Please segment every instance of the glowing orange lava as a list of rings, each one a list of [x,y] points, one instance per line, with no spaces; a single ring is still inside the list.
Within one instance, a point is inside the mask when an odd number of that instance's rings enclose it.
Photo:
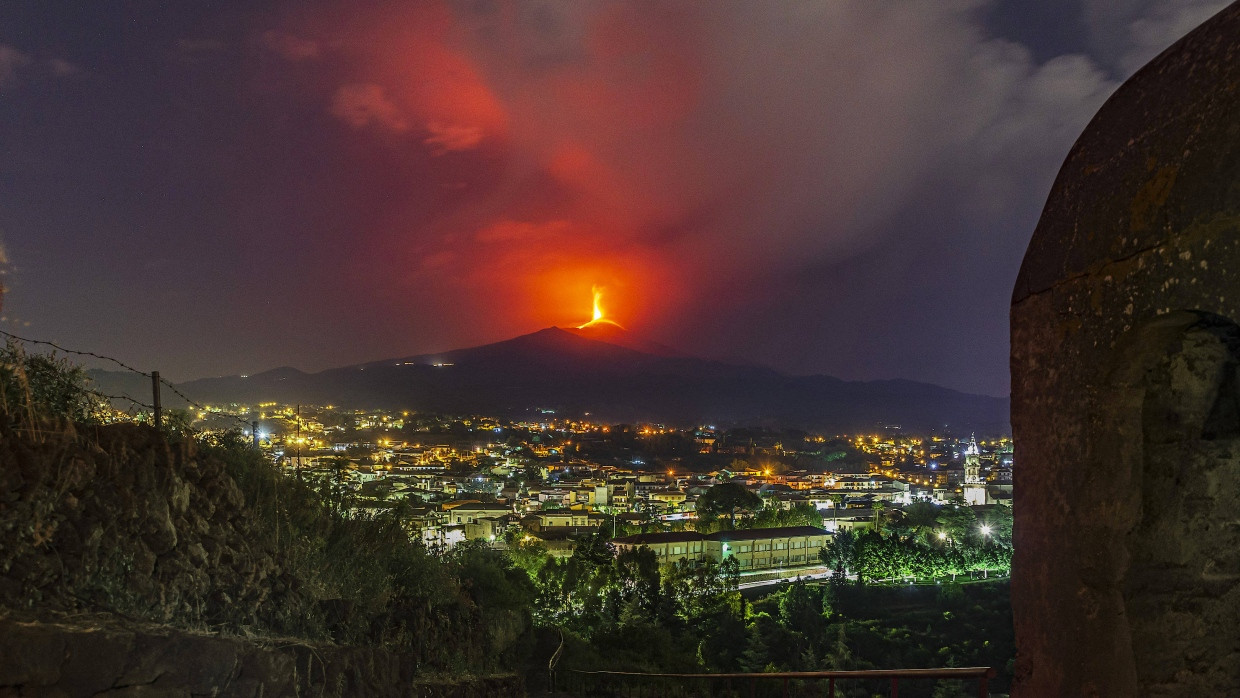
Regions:
[[[623,329],[623,327],[614,321],[606,318],[601,303],[603,292],[603,288],[596,285],[592,287],[593,299],[593,315],[592,320],[576,327],[579,329],[583,329],[600,324],[607,324]]]

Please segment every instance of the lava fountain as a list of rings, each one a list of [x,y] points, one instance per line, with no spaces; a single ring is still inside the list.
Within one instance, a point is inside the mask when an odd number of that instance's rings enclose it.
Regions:
[[[606,317],[602,305],[603,287],[596,285],[592,287],[593,299],[593,316],[591,320],[581,325],[577,326],[577,329],[584,329],[602,324],[608,324],[624,330],[624,328],[616,322]]]

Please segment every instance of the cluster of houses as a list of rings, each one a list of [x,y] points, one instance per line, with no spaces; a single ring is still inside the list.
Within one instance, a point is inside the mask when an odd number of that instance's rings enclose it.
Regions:
[[[946,497],[904,481],[875,474],[792,473],[778,475],[761,472],[690,474],[636,472],[593,465],[569,463],[543,467],[544,482],[521,484],[502,473],[455,474],[422,466],[364,465],[348,470],[348,482],[357,489],[356,510],[376,512],[400,507],[400,515],[430,549],[446,549],[466,540],[481,540],[503,545],[514,536],[542,542],[552,554],[570,556],[576,539],[603,526],[650,529],[655,532],[615,538],[616,546],[647,545],[664,561],[736,558],[742,570],[812,563],[832,531],[866,529],[875,525],[876,511],[925,499],[947,501]],[[692,531],[658,532],[668,528],[687,529],[682,523],[694,520],[696,501],[708,488],[726,482],[740,484],[758,495],[767,507],[811,506],[821,515],[821,527],[773,528],[701,534]]]
[[[1011,504],[1011,452],[1009,440],[982,443],[938,437],[856,436],[847,443],[852,461],[836,462],[830,456],[843,454],[838,443],[829,454],[822,437],[804,438],[785,447],[784,437],[751,430],[693,429],[690,448],[704,454],[737,456],[728,467],[707,474],[680,471],[680,458],[652,458],[619,440],[586,459],[580,454],[583,444],[608,441],[621,428],[632,440],[686,435],[660,426],[616,427],[570,422],[509,423],[478,417],[453,420],[405,414],[340,414],[327,407],[314,412],[285,409],[281,414],[297,426],[268,441],[276,461],[308,477],[330,477],[351,488],[356,513],[395,512],[431,549],[447,549],[465,540],[482,540],[501,546],[517,538],[540,541],[552,554],[569,555],[580,535],[613,525],[616,546],[646,545],[663,561],[735,558],[742,570],[812,563],[832,532],[872,528],[883,510],[923,500],[945,503],[962,497],[970,505]],[[733,482],[757,494],[767,508],[812,507],[821,519],[819,526],[757,529],[704,534],[693,531],[697,499],[712,486]],[[346,442],[332,440],[343,428],[325,426],[343,420],[358,430],[371,429],[369,438]],[[404,428],[425,422],[425,441],[413,444],[401,439],[424,431]],[[436,444],[434,433],[442,434],[455,445]],[[808,458],[814,470],[790,467]],[[818,472],[824,464],[834,472]]]

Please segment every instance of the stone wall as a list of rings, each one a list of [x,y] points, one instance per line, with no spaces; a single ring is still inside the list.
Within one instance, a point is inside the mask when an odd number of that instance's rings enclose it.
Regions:
[[[412,698],[503,698],[525,694],[519,676],[437,678],[418,675],[400,655],[372,648],[343,647],[292,640],[262,640],[220,637],[149,625],[119,622],[114,618],[76,616],[56,621],[0,618],[0,697],[17,696],[65,697],[106,696],[120,698],[214,696],[235,696],[241,698],[292,698],[302,696],[342,698],[405,696]]]
[[[1143,68],[1108,101],[1075,145],[1061,169],[1021,269],[1012,305],[1012,419],[1016,445],[1013,605],[1018,655],[1014,696],[1234,695],[1240,688],[1240,529],[1236,513],[1240,486],[1240,408],[1237,395],[1237,321],[1240,317],[1240,3],[1232,5]]]
[[[208,626],[246,618],[246,625],[280,629],[272,609],[300,609],[311,602],[294,590],[296,583],[281,568],[275,551],[262,546],[238,486],[220,461],[198,457],[192,440],[170,443],[151,428],[119,424],[102,429],[68,424],[12,424],[0,414],[0,542],[0,606],[64,611],[105,609],[152,621]]]

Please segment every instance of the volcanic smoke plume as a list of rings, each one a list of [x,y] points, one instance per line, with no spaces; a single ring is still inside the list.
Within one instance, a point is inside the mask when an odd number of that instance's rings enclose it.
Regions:
[[[447,299],[451,287],[470,309],[498,320],[500,333],[573,322],[594,285],[612,288],[610,319],[688,343],[711,341],[711,332],[678,334],[680,326],[728,327],[729,316],[759,323],[770,307],[795,303],[828,322],[855,322],[873,307],[873,275],[917,274],[922,265],[964,275],[952,252],[968,244],[979,268],[957,294],[964,299],[1014,265],[1025,238],[995,239],[998,221],[1017,209],[1032,218],[1043,189],[1069,141],[1115,84],[1088,57],[1068,54],[1038,64],[1021,44],[987,36],[976,20],[975,3],[930,1],[893,4],[858,0],[826,3],[381,3],[291,8],[276,31],[289,68],[283,79],[307,81],[340,127],[432,161],[419,185],[440,191],[431,216],[386,215],[379,232],[403,262],[401,283],[412,293]],[[883,260],[853,264],[894,235],[907,239]],[[780,324],[764,326],[754,342],[777,341],[790,319],[783,312]],[[807,358],[785,357],[794,369]]]

